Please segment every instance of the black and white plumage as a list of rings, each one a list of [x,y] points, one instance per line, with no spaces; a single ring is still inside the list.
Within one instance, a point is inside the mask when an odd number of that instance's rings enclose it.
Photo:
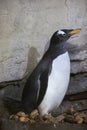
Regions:
[[[68,52],[66,46],[67,46],[67,42],[66,42],[72,35],[77,33],[80,32],[80,29],[74,29],[69,30],[65,29],[63,30],[59,30],[54,33],[50,40],[50,44],[48,49],[37,66],[36,67],[27,80],[27,81],[24,87],[21,101],[16,101],[11,99],[5,100],[5,104],[9,109],[10,107],[10,111],[16,112],[21,110],[25,112],[29,113],[33,110],[37,108],[38,108],[39,111],[41,115],[47,114],[60,105],[62,101],[67,90],[70,77],[70,60]],[[11,109],[15,109],[16,110],[11,110]],[[13,105],[12,107],[10,106]],[[9,105],[10,104],[12,105]],[[13,107],[14,106],[16,107]]]

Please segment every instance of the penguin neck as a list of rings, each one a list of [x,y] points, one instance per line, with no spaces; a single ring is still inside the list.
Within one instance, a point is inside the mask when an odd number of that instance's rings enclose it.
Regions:
[[[54,45],[53,44],[49,46],[48,51],[47,49],[47,54],[53,59],[54,59],[58,56],[64,54],[66,52],[67,52],[66,44],[68,43],[65,42],[64,42]]]

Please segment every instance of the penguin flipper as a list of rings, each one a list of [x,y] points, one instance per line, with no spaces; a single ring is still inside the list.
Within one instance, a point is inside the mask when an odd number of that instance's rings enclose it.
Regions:
[[[37,105],[39,105],[43,99],[44,96],[47,88],[48,83],[48,79],[50,72],[51,69],[49,68],[50,69],[46,70],[41,74],[40,79],[40,87],[39,94],[38,98]]]
[[[18,101],[14,99],[7,97],[6,96],[3,100],[4,105],[6,109],[7,109],[10,114],[14,114],[20,111],[23,111],[22,102],[20,101]]]

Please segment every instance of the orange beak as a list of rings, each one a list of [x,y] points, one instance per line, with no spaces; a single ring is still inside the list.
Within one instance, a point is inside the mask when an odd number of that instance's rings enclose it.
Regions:
[[[71,33],[71,35],[79,33],[81,30],[82,29],[75,29],[69,32],[70,35]]]

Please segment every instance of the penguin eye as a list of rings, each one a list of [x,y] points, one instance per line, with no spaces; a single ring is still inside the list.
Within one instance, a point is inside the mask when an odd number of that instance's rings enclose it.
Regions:
[[[66,35],[64,32],[63,36],[65,37]]]

